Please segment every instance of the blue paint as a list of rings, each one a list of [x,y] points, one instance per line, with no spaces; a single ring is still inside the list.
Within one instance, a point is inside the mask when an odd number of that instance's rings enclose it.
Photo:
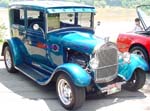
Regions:
[[[92,54],[95,47],[95,46],[99,44],[99,45],[104,43],[104,40],[102,39],[98,39],[94,37],[94,32],[91,30],[83,28],[66,28],[68,29],[63,29],[51,32],[50,31],[47,35],[48,42],[49,40],[52,43],[56,43],[60,45],[62,45],[62,47],[68,48],[82,52],[90,54]]]
[[[9,45],[11,53],[12,53],[13,59],[15,65],[18,65],[23,63],[25,59],[29,57],[29,55],[24,45],[21,40],[15,37],[12,37],[14,38],[8,39],[6,41]],[[31,60],[26,60],[29,61]]]
[[[76,64],[71,63],[68,63],[58,66],[53,74],[57,73],[59,71],[63,71],[67,73],[70,77],[74,84],[80,87],[85,87],[89,85],[90,85],[91,81],[91,76],[82,68],[80,68],[82,67]]]
[[[56,8],[48,9],[47,12],[50,13],[57,13],[55,12],[59,13],[70,12],[74,13],[75,12],[83,12],[87,13],[91,12],[95,12],[97,11],[93,8],[85,8],[81,7],[83,8],[77,7],[73,7],[67,8],[69,7],[65,8],[65,7],[61,9],[60,8]]]
[[[62,38],[62,43],[64,47],[68,47],[75,50],[86,53],[91,54],[92,54],[95,47],[95,46],[99,44],[99,45],[104,43],[104,42],[103,40],[94,38],[92,34],[85,33],[81,32],[73,32],[75,33],[71,33],[66,35]]]
[[[134,71],[138,68],[144,70],[144,71],[148,71],[149,69],[147,64],[145,60],[141,57],[137,55],[133,54],[131,54],[131,56],[130,63],[123,63],[123,62],[122,58],[120,61],[119,59],[119,63],[122,63],[119,65],[118,74],[118,75],[126,79],[127,81],[131,79],[132,76]]]

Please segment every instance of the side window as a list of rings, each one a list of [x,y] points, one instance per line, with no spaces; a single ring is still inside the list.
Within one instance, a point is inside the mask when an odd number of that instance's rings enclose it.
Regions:
[[[48,19],[48,31],[52,31],[51,30],[60,28],[60,19],[59,14],[48,14],[47,18],[48,17],[47,21]]]
[[[20,20],[24,20],[25,19],[24,14],[24,10],[20,10]]]
[[[78,13],[78,25],[79,25],[83,27],[91,27],[91,13]]]
[[[40,27],[44,29],[44,16],[43,12],[31,10],[27,10],[27,16],[28,26],[26,26],[32,28],[34,24],[38,24]]]
[[[11,12],[13,17],[12,24],[25,25],[24,18],[24,10],[22,9],[13,9],[15,10],[11,10],[13,11]]]

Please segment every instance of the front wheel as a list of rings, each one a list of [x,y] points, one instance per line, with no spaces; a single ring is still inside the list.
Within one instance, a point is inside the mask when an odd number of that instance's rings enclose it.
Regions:
[[[146,75],[145,71],[141,70],[142,69],[139,69],[135,70],[133,74],[131,79],[122,87],[125,89],[131,91],[137,91],[137,90],[142,88],[144,86],[146,79]]]
[[[69,77],[65,74],[60,74],[60,75],[57,80],[56,87],[58,96],[60,101],[63,106],[64,107],[69,110],[76,109],[80,107],[81,107],[85,100],[85,90],[84,88],[75,86],[72,82],[70,78],[71,77]]]

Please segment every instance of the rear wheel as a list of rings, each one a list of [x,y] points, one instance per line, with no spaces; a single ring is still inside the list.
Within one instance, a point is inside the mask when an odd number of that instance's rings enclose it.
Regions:
[[[142,88],[144,86],[146,79],[146,74],[143,70],[139,69],[135,70],[133,74],[131,79],[124,85],[123,86],[124,89],[131,91],[137,91],[137,90]]]
[[[11,73],[15,73],[17,71],[14,66],[14,61],[13,63],[12,55],[8,46],[6,46],[4,50],[4,60],[7,71]]]
[[[69,110],[76,109],[82,106],[85,100],[85,90],[84,88],[75,86],[72,82],[70,78],[71,77],[69,77],[65,74],[60,74],[60,75],[57,80],[56,87],[58,96],[60,101],[63,106],[64,107]]]
[[[147,61],[148,61],[148,55],[145,49],[139,46],[136,46],[130,49],[130,53],[136,54],[139,55]]]

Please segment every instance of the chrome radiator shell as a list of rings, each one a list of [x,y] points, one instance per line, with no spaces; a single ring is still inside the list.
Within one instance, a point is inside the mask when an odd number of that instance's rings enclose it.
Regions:
[[[117,47],[114,43],[110,42],[105,43],[104,45],[100,46],[96,46],[95,50],[94,51],[94,58],[97,62],[98,64],[97,68],[94,69],[95,74],[94,77],[96,83],[104,83],[109,82],[113,80],[117,77],[118,71],[118,51]]]

